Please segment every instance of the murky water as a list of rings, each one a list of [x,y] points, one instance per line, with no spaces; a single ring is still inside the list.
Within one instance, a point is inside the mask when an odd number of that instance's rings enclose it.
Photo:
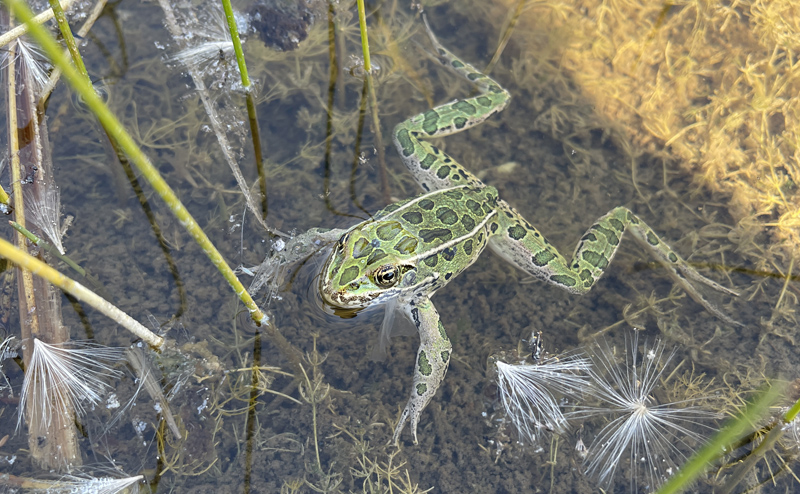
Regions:
[[[111,301],[140,321],[165,328],[191,360],[161,360],[161,377],[184,438],[165,432],[151,398],[141,393],[127,409],[98,407],[84,419],[80,449],[93,473],[116,466],[131,475],[142,474],[158,492],[402,492],[432,488],[436,492],[596,492],[598,478],[587,474],[578,441],[588,446],[608,421],[600,416],[577,422],[561,436],[544,433],[538,445],[518,445],[508,427],[498,427],[497,391],[487,374],[488,358],[541,330],[547,352],[603,347],[621,359],[635,328],[641,341],[661,339],[672,356],[651,399],[660,403],[691,398],[716,410],[731,411],[769,378],[796,379],[796,281],[786,284],[783,275],[791,270],[792,236],[758,224],[735,188],[707,182],[724,179],[686,158],[699,138],[689,120],[726,89],[715,85],[714,67],[685,69],[698,77],[687,83],[675,68],[694,59],[651,60],[607,33],[624,27],[621,16],[590,3],[581,6],[527,5],[491,75],[513,95],[510,107],[475,129],[436,141],[438,146],[492,185],[566,256],[595,220],[616,206],[627,206],[702,273],[742,294],[737,299],[708,292],[709,299],[744,327],[723,323],[692,300],[633,242],[625,240],[604,278],[583,298],[532,280],[489,252],[433,298],[454,347],[447,379],[422,415],[417,446],[405,432],[400,450],[387,445],[410,388],[418,338],[395,337],[385,362],[370,361],[384,311],[378,309],[347,320],[323,312],[314,293],[319,256],[290,272],[286,287],[271,298],[257,294],[283,336],[304,356],[301,384],[284,374],[291,367],[267,335],[256,330],[226,283],[146,183],[137,178],[140,193],[114,157],[93,118],[62,84],[52,97],[47,112],[56,174],[65,213],[76,217],[64,242],[67,253],[99,281]],[[309,4],[308,10],[277,9],[270,33],[248,33],[244,47],[250,74],[258,88],[256,100],[266,175],[268,224],[287,233],[317,226],[346,228],[386,205],[376,129],[382,135],[390,198],[403,199],[421,192],[390,143],[394,125],[435,105],[472,94],[473,87],[426,58],[427,41],[422,21],[405,1],[372,4],[369,28],[379,122],[359,112],[364,91],[356,7]],[[109,6],[82,48],[92,79],[101,82],[111,106],[231,265],[257,266],[269,250],[270,239],[253,221],[225,161],[192,80],[174,56],[183,46],[170,37],[157,3],[121,3]],[[444,46],[481,69],[489,62],[517,4],[511,1],[425,3],[430,24]],[[231,55],[217,51],[203,64],[204,79],[248,183],[259,190],[244,98],[236,89],[238,73]],[[92,338],[105,345],[128,346],[132,337],[92,309],[64,301],[64,318],[74,339]],[[0,404],[0,436],[12,434],[0,451],[0,472],[42,478],[27,458],[25,434],[14,435],[16,404],[11,396]],[[687,131],[674,122],[682,99],[661,128],[654,113],[666,104],[661,92],[646,99],[640,85],[679,84],[688,100],[705,84],[707,97],[682,113]],[[648,11],[652,29],[631,40],[647,55],[693,7]],[[772,454],[745,477],[749,486],[765,481],[796,456],[797,445],[786,441],[780,456]],[[209,4],[195,6],[194,38],[214,41],[221,30]],[[794,124],[786,107],[764,113],[777,139],[788,138]],[[797,163],[773,168],[772,179],[792,202]],[[631,457],[623,454],[609,492],[628,492]],[[114,385],[118,400],[127,404],[137,389],[129,373]],[[23,375],[7,360],[3,367],[17,395]],[[698,484],[704,491],[724,482],[724,474]],[[639,78],[644,67],[662,67],[654,79]],[[15,335],[19,322],[14,306],[7,327]],[[794,481],[784,474],[776,489],[792,489]],[[250,370],[255,357],[262,369],[255,380]],[[672,39],[692,38],[686,31],[675,30]],[[785,210],[766,211],[780,223]],[[291,51],[275,51],[276,37]],[[746,156],[762,156],[754,143]]]

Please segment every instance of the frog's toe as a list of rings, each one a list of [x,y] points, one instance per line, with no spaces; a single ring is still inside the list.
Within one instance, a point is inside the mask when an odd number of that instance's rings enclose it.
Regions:
[[[399,442],[400,436],[405,426],[407,421],[410,421],[410,426],[413,440],[413,444],[418,445],[417,432],[417,427],[422,410],[415,406],[414,400],[412,398],[407,404],[403,412],[393,433],[392,442],[395,446],[399,447]]]

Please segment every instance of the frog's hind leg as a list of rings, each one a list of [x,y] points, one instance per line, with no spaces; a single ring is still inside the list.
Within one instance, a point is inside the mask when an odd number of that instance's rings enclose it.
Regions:
[[[435,190],[461,185],[481,185],[480,181],[471,173],[446,154],[434,146],[422,140],[426,138],[451,135],[479,124],[495,113],[504,109],[510,98],[509,93],[492,79],[476,70],[473,66],[461,60],[440,45],[430,28],[424,16],[427,31],[436,52],[436,58],[441,64],[475,84],[481,93],[477,96],[444,104],[413,117],[397,125],[394,131],[394,142],[405,164],[426,191]]]
[[[510,100],[510,94],[494,80],[476,69],[474,66],[460,59],[440,44],[432,30],[425,15],[423,15],[423,19],[427,33],[436,53],[431,55],[443,66],[475,84],[484,98],[478,101],[481,96],[470,98],[461,102],[474,102],[478,104],[474,116],[472,110],[462,105],[465,114],[474,117],[465,122],[465,126],[455,125],[451,128],[441,128],[437,135],[450,135],[481,122],[493,114],[502,111]]]
[[[714,315],[731,324],[741,325],[704,298],[697,288],[691,282],[704,284],[716,290],[736,296],[736,292],[702,276],[667,245],[640,219],[627,208],[617,207],[596,221],[583,236],[576,247],[572,260],[567,262],[548,241],[503,200],[497,203],[500,212],[489,229],[497,229],[490,241],[490,247],[502,257],[525,271],[573,293],[581,294],[589,291],[605,272],[617,250],[623,234],[627,231],[665,267],[676,282],[697,302]]]

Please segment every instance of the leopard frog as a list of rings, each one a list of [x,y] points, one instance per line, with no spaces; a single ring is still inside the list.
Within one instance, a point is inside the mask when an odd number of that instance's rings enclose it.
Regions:
[[[498,255],[527,273],[575,294],[587,293],[602,275],[614,256],[624,232],[628,232],[656,258],[691,296],[713,314],[730,323],[736,323],[703,298],[690,281],[702,283],[728,294],[736,293],[702,276],[687,264],[638,217],[625,207],[617,207],[596,221],[579,241],[572,259],[568,261],[546,240],[542,234],[505,201],[499,198],[497,189],[483,183],[446,153],[423,139],[450,135],[476,125],[503,109],[509,102],[509,93],[494,81],[454,55],[439,44],[425,20],[426,27],[440,63],[473,83],[480,91],[476,96],[438,106],[401,123],[394,130],[393,138],[402,160],[425,192],[419,196],[389,205],[370,219],[345,230],[313,230],[305,235],[335,243],[319,276],[319,290],[324,302],[344,314],[385,303],[405,314],[416,326],[420,339],[410,396],[392,436],[396,445],[406,424],[410,423],[413,440],[417,444],[417,427],[421,413],[434,395],[444,378],[451,357],[452,347],[431,297],[475,261],[487,246]]]

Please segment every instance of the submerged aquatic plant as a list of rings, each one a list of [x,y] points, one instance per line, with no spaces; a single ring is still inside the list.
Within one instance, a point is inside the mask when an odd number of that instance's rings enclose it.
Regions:
[[[693,404],[700,398],[659,404],[653,395],[654,388],[660,383],[666,366],[674,355],[674,351],[665,354],[665,344],[659,340],[652,346],[644,343],[639,359],[638,334],[636,332],[623,362],[617,363],[612,350],[606,345],[600,345],[593,359],[594,366],[590,370],[593,383],[592,393],[602,402],[602,406],[575,411],[575,416],[601,415],[614,418],[598,433],[587,452],[587,473],[599,477],[601,485],[609,486],[626,452],[629,456],[631,488],[635,493],[639,487],[637,481],[643,476],[646,490],[653,490],[676,471],[679,464],[686,460],[686,454],[703,441],[702,435],[697,429],[711,429],[703,422],[713,419],[716,415]]]
[[[19,128],[26,129],[26,138],[17,141],[11,148],[19,160],[19,184],[24,198],[25,216],[29,222],[37,227],[45,238],[63,255],[60,198],[60,193],[53,177],[53,169],[46,120],[37,116],[43,104],[39,101],[44,88],[48,83],[48,67],[39,48],[20,37],[13,43],[12,48],[2,55],[1,65],[9,70],[15,69],[15,75],[7,74],[9,87],[14,90],[16,96],[13,104],[8,105],[9,112],[14,107],[14,115],[8,114],[7,118]],[[13,59],[9,58],[13,53]]]
[[[111,387],[107,381],[122,374],[111,366],[111,362],[121,361],[124,356],[123,349],[99,346],[88,342],[72,342],[56,345],[51,345],[34,338],[34,346],[30,363],[26,370],[19,405],[18,430],[21,426],[24,412],[30,401],[33,417],[28,417],[29,426],[35,434],[46,433],[56,415],[60,417],[70,415],[73,409],[78,417],[85,413],[84,403],[99,404],[105,390]]]
[[[533,354],[523,358],[503,355],[492,356],[497,374],[496,380],[504,414],[509,418],[517,432],[520,442],[534,444],[543,432],[565,432],[569,427],[559,403],[560,398],[572,399],[582,394],[589,386],[590,359],[577,353],[554,356],[543,354],[538,337],[533,337]]]

